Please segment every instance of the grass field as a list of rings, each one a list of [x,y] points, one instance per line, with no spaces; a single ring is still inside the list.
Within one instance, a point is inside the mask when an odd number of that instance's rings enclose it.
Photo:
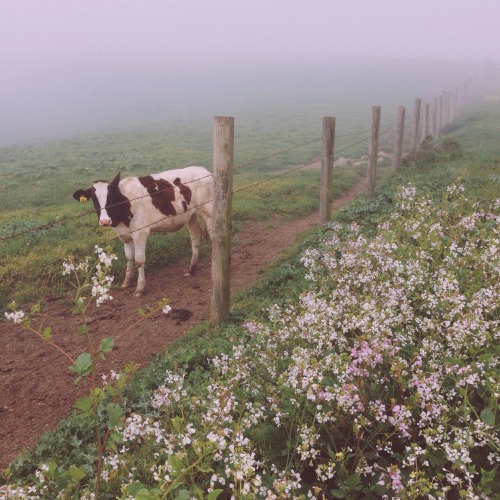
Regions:
[[[500,160],[497,132],[500,128],[500,102],[472,108],[451,126],[449,137],[429,141],[405,159],[399,173],[382,172],[375,195],[361,197],[338,212],[330,232],[350,244],[344,247],[325,241],[325,231],[314,230],[274,266],[258,285],[234,298],[228,319],[217,328],[200,324],[134,377],[124,392],[122,405],[133,418],[124,426],[141,438],[129,437],[122,451],[112,452],[103,492],[109,495],[137,495],[143,498],[203,496],[256,495],[271,491],[285,495],[325,495],[344,499],[362,495],[373,498],[404,493],[409,499],[427,495],[498,495],[498,413],[498,301],[478,303],[498,286],[498,254],[494,250],[499,227],[487,211],[500,197]],[[39,491],[87,492],[92,489],[93,464],[89,459],[96,452],[91,433],[79,419],[64,420],[59,431],[44,438],[37,450],[12,464],[13,481],[26,481]],[[236,203],[238,220],[266,217],[266,210],[249,191]],[[390,242],[396,249],[391,257],[409,266],[404,291],[400,281],[391,282],[394,266],[385,266]],[[367,253],[351,254],[338,281],[325,273],[325,267],[356,249]],[[314,173],[302,172],[269,191],[295,189],[295,182],[316,184]],[[351,312],[342,336],[332,313],[339,304]],[[353,406],[354,385],[371,404],[370,411]],[[168,445],[158,447],[148,429],[155,422]],[[67,443],[75,433],[88,436],[68,456]],[[44,474],[43,486],[33,472],[42,463],[52,463]],[[377,261],[385,265],[367,282],[363,278]],[[259,178],[259,172],[241,173],[241,185]],[[395,315],[411,307],[413,319],[400,322]],[[325,301],[349,282],[349,293],[340,293],[330,305]],[[361,361],[367,348],[382,353],[378,362],[373,356]],[[431,417],[425,417],[426,404],[438,405]],[[395,337],[400,347],[379,344]],[[353,385],[339,383],[353,373]],[[387,301],[410,300],[387,308]],[[353,261],[354,281],[346,279]],[[304,254],[311,276],[305,279]],[[385,286],[399,286],[396,296]],[[378,329],[377,321],[392,325]],[[349,229],[353,223],[358,227],[352,236]],[[447,292],[435,286],[442,280]],[[361,376],[370,365],[370,377]],[[355,307],[364,301],[371,307]],[[422,386],[432,379],[434,386]]]
[[[79,206],[70,196],[76,189],[89,186],[94,179],[111,179],[119,170],[123,175],[141,175],[194,164],[212,166],[211,122],[201,126],[177,124],[168,128],[149,128],[123,133],[83,137],[31,146],[5,148],[0,151],[0,237],[2,241],[0,248],[0,308],[14,300],[21,304],[44,299],[45,294],[64,294],[59,277],[60,262],[69,255],[77,256],[88,255],[95,244],[104,245],[110,241],[114,251],[121,253],[121,245],[113,240],[114,233],[99,228],[89,206]],[[259,185],[258,189],[244,188],[271,178],[276,173],[310,161],[321,152],[321,118],[317,123],[301,130],[298,123],[290,123],[285,127],[275,119],[243,123],[236,128],[234,189],[238,192],[233,202],[235,229],[242,221],[266,218],[274,212],[293,217],[309,213],[319,206],[319,172],[305,169]],[[177,234],[156,238],[148,255],[148,268],[173,262],[188,251],[187,230]],[[333,195],[337,196],[355,183],[361,170],[339,168]],[[355,156],[366,153],[367,144],[366,140],[341,153]],[[339,149],[360,141],[359,136],[339,138]],[[292,192],[300,193],[290,205],[287,195]]]

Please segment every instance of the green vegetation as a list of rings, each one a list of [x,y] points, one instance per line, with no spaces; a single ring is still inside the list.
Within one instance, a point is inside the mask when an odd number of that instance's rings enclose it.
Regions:
[[[0,168],[0,309],[13,300],[20,304],[42,300],[49,294],[65,295],[60,276],[60,262],[69,255],[79,258],[90,254],[95,245],[110,246],[115,254],[123,255],[122,244],[114,239],[114,232],[98,227],[91,204],[81,205],[75,203],[71,195],[77,188],[89,186],[94,179],[111,179],[119,169],[123,175],[139,175],[192,164],[211,165],[210,131],[202,129],[189,129],[181,127],[163,130],[153,129],[130,134],[90,137],[35,146],[3,149]],[[266,137],[265,146],[259,145],[265,136],[262,130],[258,137],[253,133],[240,145],[241,139],[236,138],[236,158],[234,188],[237,192],[233,200],[235,229],[245,220],[262,220],[276,213],[289,217],[300,217],[317,209],[319,204],[319,171],[298,170],[269,181],[273,176],[309,161],[321,147],[321,142],[297,132],[286,138],[281,135]],[[190,252],[188,232],[184,231],[168,235],[154,235],[148,242],[148,268],[155,268],[173,263]],[[335,197],[354,185],[364,169],[339,168],[336,173]],[[124,273],[124,259],[120,258],[116,273]],[[275,154],[302,144],[306,145]],[[294,192],[292,204],[289,196]]]
[[[396,496],[404,498],[485,496],[493,498],[500,494],[498,393],[500,389],[498,334],[500,328],[498,259],[500,168],[495,136],[478,136],[475,143],[467,138],[477,130],[477,120],[465,120],[456,131],[460,139],[427,140],[420,150],[407,157],[398,174],[383,171],[375,195],[364,196],[339,211],[329,226],[316,229],[277,263],[260,284],[234,298],[230,315],[220,327],[198,326],[134,376],[125,389],[120,404],[128,413],[122,423],[120,445],[106,454],[101,489],[103,497],[188,498],[264,497],[273,493],[277,498],[319,496],[342,498]],[[48,497],[63,489],[69,494],[82,495],[92,491],[96,454],[92,433],[76,416],[61,423],[59,431],[44,438],[37,450],[16,460],[10,467],[10,484],[25,483]],[[264,216],[266,207],[253,207],[250,198],[240,208],[239,220]],[[308,184],[314,174],[303,171],[280,192]],[[487,120],[500,120],[500,107],[489,106]],[[242,174],[241,186],[259,179],[251,172]]]

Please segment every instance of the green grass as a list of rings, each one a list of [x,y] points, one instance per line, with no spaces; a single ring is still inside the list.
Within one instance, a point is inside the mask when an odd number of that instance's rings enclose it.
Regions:
[[[196,394],[211,381],[207,379],[208,358],[230,351],[232,346],[231,337],[238,334],[240,325],[249,320],[265,321],[265,310],[273,304],[293,303],[301,292],[308,288],[299,258],[306,247],[314,247],[325,228],[317,228],[302,237],[302,241],[280,258],[256,286],[233,297],[230,314],[224,322],[215,329],[203,323],[171,345],[164,355],[157,356],[148,367],[137,373],[126,390],[124,404],[131,411],[140,411],[145,415],[156,415],[148,396],[161,382],[166,370],[184,371],[187,375],[190,389]],[[440,197],[454,179],[462,178],[465,184],[466,196],[484,203],[500,197],[500,170],[498,150],[493,136],[482,137],[485,154],[481,153],[479,146],[473,148],[466,145],[477,144],[469,138],[468,132],[474,137],[477,129],[476,121],[482,119],[479,113],[477,120],[467,121],[448,138],[437,141],[429,141],[417,152],[407,157],[398,173],[382,172],[375,194],[371,196],[364,195],[338,212],[336,220],[349,224],[356,221],[367,233],[373,231],[377,223],[389,217],[393,209],[396,189],[402,184],[414,183],[418,191],[428,192],[430,196]],[[93,442],[85,437],[87,433],[78,420],[70,419],[62,422],[59,431],[44,437],[38,449],[14,462],[11,468],[15,479],[29,477],[38,465],[52,456],[61,465],[77,464],[87,471],[92,470]],[[248,190],[236,197],[235,212],[237,221],[260,219],[284,207],[268,203],[270,197],[283,197],[292,196],[297,188],[314,191],[315,172],[301,172],[275,187],[272,183],[262,184],[257,193]],[[260,178],[257,172],[239,174],[235,180],[235,187],[248,185]],[[315,207],[306,203],[305,196],[302,202],[282,213],[293,217]],[[357,174],[351,170],[344,173],[345,188],[356,181]],[[68,456],[66,449],[68,442],[78,442]],[[489,106],[486,120],[492,120],[492,110]],[[500,120],[500,106],[496,107],[495,116]],[[27,212],[18,221],[28,220]],[[454,138],[455,134],[460,137],[457,142]],[[85,244],[78,250],[84,252]]]
[[[94,179],[112,178],[119,168],[124,175],[138,175],[191,164],[210,164],[209,131],[202,128],[179,127],[166,130],[146,129],[140,132],[115,135],[92,136],[28,147],[9,148],[2,150],[0,169],[0,222],[0,259],[0,309],[12,301],[21,305],[41,300],[49,293],[64,294],[61,276],[61,263],[68,256],[82,257],[91,253],[94,245],[111,245],[112,251],[122,256],[122,245],[114,239],[114,232],[98,227],[90,204],[76,204],[71,195],[77,188],[88,187]],[[265,148],[255,148],[258,137],[248,137],[236,152],[234,179],[235,196],[233,201],[235,230],[245,221],[265,219],[276,213],[291,218],[303,216],[317,209],[319,197],[319,172],[300,170],[269,180],[278,173],[282,174],[293,166],[308,162],[311,157],[316,156],[321,145],[321,140],[272,156],[278,151],[311,141],[298,132],[285,139],[282,134],[270,138]],[[188,232],[183,230],[169,235],[153,235],[148,242],[148,268],[171,264],[190,253]],[[334,195],[338,196],[354,184],[360,174],[359,170],[337,169]],[[117,274],[124,273],[124,258],[116,266]]]

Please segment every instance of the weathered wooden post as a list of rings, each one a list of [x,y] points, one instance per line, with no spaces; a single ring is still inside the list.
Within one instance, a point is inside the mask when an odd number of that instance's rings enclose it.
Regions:
[[[437,137],[441,137],[442,133],[443,123],[443,97],[441,93],[438,97],[438,118],[437,123],[438,121],[437,133]]]
[[[414,110],[414,125],[412,145],[412,150],[416,150],[419,144],[419,136],[420,128],[419,130],[420,118],[421,103],[422,99],[421,98],[417,98],[415,99]]]
[[[421,142],[424,142],[425,138],[429,135],[430,131],[430,107],[428,103],[427,102],[424,106],[424,113],[423,128],[423,132],[421,140]]]
[[[369,148],[369,160],[368,183],[368,193],[372,194],[375,189],[377,169],[378,153],[379,132],[380,126],[381,106],[372,106],[372,121]]]
[[[444,99],[445,119],[445,126],[449,125],[450,121],[450,93],[449,91],[445,91],[444,95]]]
[[[437,138],[438,114],[438,101],[436,97],[434,100],[433,108],[432,121],[432,135]]]
[[[332,211],[332,189],[333,167],[334,152],[335,130],[335,117],[323,117],[323,137],[322,160],[321,174],[320,197],[320,223],[325,224],[330,219]]]
[[[454,121],[457,116],[457,109],[458,93],[458,89],[455,87],[452,91],[452,108],[451,117]]]
[[[234,117],[215,117],[214,130],[213,175],[214,188],[213,193],[214,215],[212,234],[212,287],[210,321],[213,325],[217,324],[229,313],[230,305],[231,246],[232,206],[233,174],[234,130]]]
[[[394,150],[393,171],[396,172],[399,168],[401,160],[402,154],[402,150],[404,134],[405,110],[405,106],[398,106],[398,112],[397,125],[396,140]]]

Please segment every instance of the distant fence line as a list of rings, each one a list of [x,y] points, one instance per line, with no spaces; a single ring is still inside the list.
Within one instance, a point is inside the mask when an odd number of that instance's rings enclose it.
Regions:
[[[213,324],[217,324],[226,317],[230,310],[231,248],[231,210],[234,139],[234,117],[215,117],[214,132],[213,166],[214,184],[214,231],[212,231],[212,287],[210,320]],[[422,98],[416,98],[414,102],[413,123],[411,141],[411,150],[416,150],[427,136],[442,137],[443,129],[451,122],[470,99],[471,95],[471,80],[466,80],[461,91],[457,88],[449,91],[445,91],[434,99],[432,103],[425,103],[422,111]],[[320,195],[319,209],[320,213],[320,221],[323,225],[330,219],[332,212],[332,196],[336,117],[325,116],[323,120]],[[381,106],[373,106],[368,151],[367,191],[370,195],[375,191],[377,171],[380,132]],[[397,119],[392,167],[395,172],[399,169],[402,158],[406,108],[399,105],[397,112]]]

